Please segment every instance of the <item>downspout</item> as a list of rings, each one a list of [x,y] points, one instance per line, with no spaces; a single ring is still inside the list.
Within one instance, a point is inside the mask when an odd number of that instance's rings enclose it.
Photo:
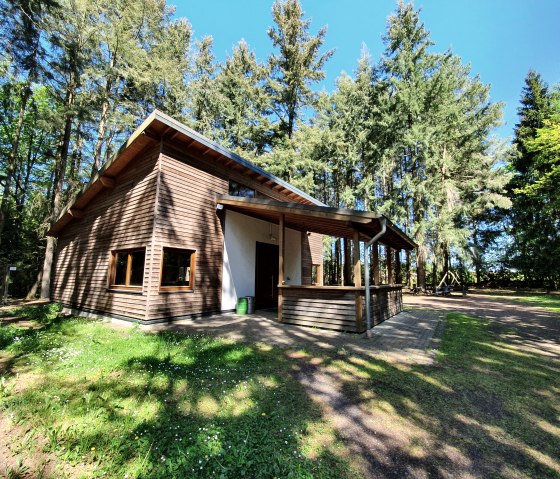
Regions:
[[[370,246],[375,243],[385,234],[386,230],[386,218],[381,216],[380,220],[381,228],[380,232],[365,244],[364,251],[365,282],[365,300],[367,331],[367,336],[371,338],[371,333],[370,331],[372,327],[371,320],[371,302],[370,281],[369,260],[369,256],[368,251]]]

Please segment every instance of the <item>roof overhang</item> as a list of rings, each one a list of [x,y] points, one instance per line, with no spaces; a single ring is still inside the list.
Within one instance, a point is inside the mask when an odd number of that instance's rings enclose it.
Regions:
[[[106,163],[100,171],[69,203],[47,233],[50,236],[58,236],[64,227],[73,220],[82,216],[84,209],[89,202],[102,191],[115,187],[116,176],[143,150],[147,147],[162,141],[195,158],[201,159],[210,165],[215,164],[238,172],[249,178],[281,193],[297,203],[320,205],[325,205],[309,195],[200,134],[178,121],[155,109],[120,148],[114,157]]]
[[[357,232],[361,241],[368,241],[381,231],[381,218],[385,217],[377,213],[307,204],[283,202],[257,198],[249,198],[221,195],[217,195],[216,200],[217,205],[221,205],[227,209],[233,211],[273,223],[278,224],[280,216],[284,214],[284,223],[286,227],[297,230],[318,233],[336,237],[353,238],[355,232]],[[385,218],[387,222],[387,229],[385,234],[380,238],[379,242],[394,249],[403,250],[413,250],[416,246],[415,242],[389,220]]]

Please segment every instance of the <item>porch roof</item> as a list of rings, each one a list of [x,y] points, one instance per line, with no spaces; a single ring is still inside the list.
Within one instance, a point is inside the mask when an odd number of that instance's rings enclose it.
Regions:
[[[368,241],[381,230],[380,219],[385,216],[372,212],[365,212],[356,210],[288,202],[282,202],[258,198],[248,198],[224,195],[216,195],[216,203],[230,210],[273,223],[278,224],[280,216],[284,215],[285,227],[301,231],[306,231],[338,237],[353,238],[354,232],[358,232],[361,241]],[[385,234],[380,238],[379,242],[395,249],[413,250],[416,246],[415,242],[389,220],[385,218],[387,222],[387,229]]]

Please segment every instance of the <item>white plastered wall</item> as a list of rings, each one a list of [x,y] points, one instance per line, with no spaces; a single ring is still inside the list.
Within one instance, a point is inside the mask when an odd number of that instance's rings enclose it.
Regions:
[[[255,295],[255,276],[256,242],[278,244],[278,225],[273,224],[231,211],[226,211],[224,231],[224,247],[222,281],[222,311],[235,309],[239,297]],[[286,228],[284,274],[286,284],[301,285],[301,232]]]

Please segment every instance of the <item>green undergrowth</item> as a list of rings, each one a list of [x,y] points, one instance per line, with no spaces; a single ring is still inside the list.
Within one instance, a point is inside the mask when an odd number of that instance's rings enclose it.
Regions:
[[[0,409],[13,423],[35,431],[42,438],[42,452],[56,456],[60,462],[56,477],[63,477],[64,464],[74,467],[72,476],[83,477],[170,478],[311,477],[340,478],[356,477],[344,458],[344,448],[327,422],[290,373],[291,361],[280,351],[264,346],[241,345],[200,335],[168,334],[151,335],[135,330],[115,330],[100,322],[73,318],[61,320],[46,317],[56,306],[43,309],[43,328],[35,330],[0,325],[0,352],[11,357],[10,371],[4,371],[3,387],[0,391]]]
[[[560,362],[557,354],[546,349],[546,343],[539,344],[536,338],[522,339],[512,330],[498,330],[485,320],[458,313],[450,313],[434,366],[409,366],[353,357],[343,361],[335,360],[332,364],[345,378],[343,387],[347,394],[361,400],[375,421],[386,426],[388,450],[385,456],[394,460],[393,474],[400,477],[413,476],[422,470],[427,476],[526,478],[560,478],[560,430],[558,423],[560,408]],[[392,434],[401,439],[392,441]]]

